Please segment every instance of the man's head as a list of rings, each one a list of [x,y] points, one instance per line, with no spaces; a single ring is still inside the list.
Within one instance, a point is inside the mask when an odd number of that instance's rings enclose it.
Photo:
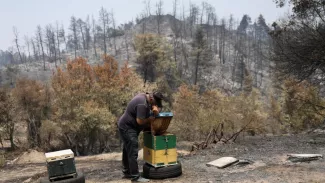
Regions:
[[[156,105],[160,108],[164,107],[162,105],[162,101],[167,101],[166,97],[160,92],[154,92],[153,95],[154,101],[155,99]]]
[[[162,105],[162,101],[167,101],[166,97],[160,92],[152,92],[154,93],[150,93],[150,102],[152,105],[156,105],[159,107],[157,108],[161,108],[163,107]]]

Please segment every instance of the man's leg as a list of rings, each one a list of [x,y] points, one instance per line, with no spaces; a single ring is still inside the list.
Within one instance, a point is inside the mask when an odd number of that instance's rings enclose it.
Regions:
[[[123,149],[122,160],[123,169],[123,173],[128,175],[130,174],[129,167],[128,158],[128,154],[126,148],[127,147],[123,145]]]
[[[131,129],[127,131],[128,141],[126,145],[128,160],[130,173],[133,178],[135,178],[139,177],[138,162],[137,163],[138,153],[138,132],[134,130]]]
[[[140,176],[139,172],[137,159],[138,157],[138,138],[139,132],[138,132],[134,130],[130,129],[126,131],[123,136],[125,137],[125,147],[127,154],[127,158],[128,160],[130,177],[132,178],[132,181],[141,182],[148,182],[149,180],[144,178]]]
[[[131,178],[129,168],[128,158],[127,145],[126,145],[128,142],[128,138],[126,136],[126,131],[121,129],[119,129],[119,132],[120,138],[123,144],[122,145],[123,149],[122,156],[122,164],[123,168],[122,172],[123,172],[125,178]]]

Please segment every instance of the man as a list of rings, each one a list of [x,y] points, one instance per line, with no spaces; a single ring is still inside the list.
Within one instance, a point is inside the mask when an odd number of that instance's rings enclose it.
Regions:
[[[121,117],[118,122],[118,126],[121,139],[123,143],[123,152],[122,159],[124,178],[131,178],[132,181],[141,182],[148,182],[149,180],[142,177],[139,172],[137,160],[138,156],[138,137],[140,132],[150,125],[150,124],[155,118],[154,116],[158,114],[162,107],[162,100],[166,101],[164,96],[159,92],[155,92],[151,93],[142,93],[135,96],[128,104],[126,109],[124,113]]]

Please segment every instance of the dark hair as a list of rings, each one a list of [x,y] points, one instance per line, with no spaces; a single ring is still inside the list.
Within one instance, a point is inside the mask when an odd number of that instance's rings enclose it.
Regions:
[[[153,96],[155,100],[158,107],[162,107],[162,100],[167,101],[166,97],[160,92],[153,92]]]

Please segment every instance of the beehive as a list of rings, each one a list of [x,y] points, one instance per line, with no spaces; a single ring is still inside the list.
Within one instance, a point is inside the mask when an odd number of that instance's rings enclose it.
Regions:
[[[53,152],[45,153],[49,178],[51,180],[63,177],[75,176],[76,174],[76,170],[74,157],[74,153],[69,149],[65,150],[57,151]]]
[[[176,141],[176,136],[172,134],[166,133],[168,134],[156,136],[151,134],[150,132],[144,132],[144,143],[143,156],[145,161],[155,167],[166,166],[170,165],[177,164],[177,160]]]
[[[156,116],[154,121],[151,124],[151,133],[154,135],[162,135],[167,132],[167,130],[173,117],[173,113],[171,112],[165,112],[161,113],[158,113],[160,114]]]

